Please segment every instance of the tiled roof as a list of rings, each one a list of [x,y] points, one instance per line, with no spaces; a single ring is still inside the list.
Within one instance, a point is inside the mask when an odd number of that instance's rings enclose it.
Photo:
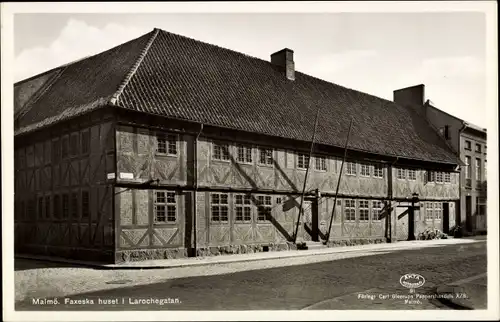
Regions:
[[[409,108],[398,105],[390,101],[324,81],[296,71],[294,81],[287,80],[283,71],[277,69],[269,62],[216,46],[156,29],[144,36],[100,54],[69,65],[55,82],[33,105],[20,122],[21,127],[16,133],[22,133],[33,130],[36,124],[50,118],[56,118],[68,109],[71,113],[66,112],[67,118],[87,106],[106,105],[106,101],[122,108],[210,125],[306,141],[311,141],[317,108],[322,109],[315,142],[338,147],[343,147],[351,118],[354,119],[349,145],[350,149],[397,157],[443,163],[458,164],[456,155],[422,117]]]

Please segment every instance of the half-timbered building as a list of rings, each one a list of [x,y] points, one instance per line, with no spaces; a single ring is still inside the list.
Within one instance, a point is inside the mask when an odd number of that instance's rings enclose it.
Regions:
[[[438,133],[414,110],[377,97],[321,80],[295,70],[292,50],[284,49],[271,55],[270,62],[156,29],[150,33],[104,52],[41,74],[15,84],[15,252],[116,262],[133,260],[213,255],[291,249],[301,240],[308,245],[324,242],[326,246],[381,242],[409,239],[426,227],[444,228],[454,224],[456,204],[459,200],[458,158]],[[429,173],[434,173],[435,181],[429,181]]]

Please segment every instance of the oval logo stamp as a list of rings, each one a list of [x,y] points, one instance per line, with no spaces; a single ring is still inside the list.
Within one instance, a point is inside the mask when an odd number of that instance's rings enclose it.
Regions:
[[[414,293],[416,288],[418,288],[424,285],[425,283],[425,278],[422,276],[418,274],[406,274],[400,277],[400,283],[402,286],[410,289],[410,293]]]

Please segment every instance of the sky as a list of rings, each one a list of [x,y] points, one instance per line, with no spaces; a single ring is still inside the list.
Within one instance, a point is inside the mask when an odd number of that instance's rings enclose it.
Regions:
[[[482,127],[487,127],[486,104],[486,50],[485,15],[479,12],[379,13],[229,13],[139,14],[57,14],[53,13],[19,14],[14,15],[14,80],[18,81],[67,63],[108,49],[158,28],[230,49],[269,61],[271,54],[285,47],[294,50],[295,69],[325,80],[387,99],[392,100],[394,90],[419,84],[426,84],[426,98],[431,100],[437,108]]]

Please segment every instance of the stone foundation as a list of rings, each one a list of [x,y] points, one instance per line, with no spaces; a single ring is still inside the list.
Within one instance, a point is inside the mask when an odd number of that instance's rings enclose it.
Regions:
[[[361,238],[357,239],[336,239],[328,241],[327,246],[330,247],[353,246],[360,245],[386,243],[386,239],[384,238]]]
[[[234,245],[217,246],[201,247],[196,250],[196,256],[198,257],[217,256],[235,254],[240,254],[255,253],[267,251],[283,251],[295,249],[295,245],[291,243],[264,243],[260,244]],[[184,248],[165,248],[161,249],[145,249],[123,250],[117,251],[115,255],[115,263],[123,262],[148,260],[169,259],[176,259],[189,257],[189,256],[192,251]]]
[[[94,249],[71,247],[39,245],[23,245],[16,248],[16,254],[29,256],[30,255],[34,255],[47,256],[84,261],[106,263],[112,262],[113,258],[113,249]]]

